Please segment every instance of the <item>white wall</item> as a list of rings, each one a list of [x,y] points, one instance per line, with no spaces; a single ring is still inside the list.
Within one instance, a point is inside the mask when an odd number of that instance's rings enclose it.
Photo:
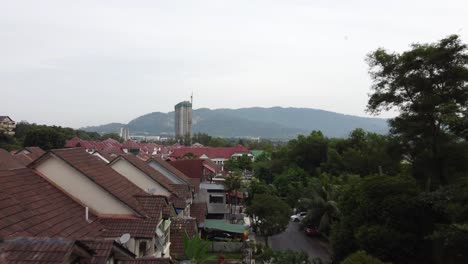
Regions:
[[[138,169],[130,163],[122,158],[111,164],[111,167],[143,190],[148,191],[148,189],[153,189],[157,191],[154,194],[169,196],[170,192],[157,182],[143,172]]]
[[[87,206],[99,214],[136,214],[133,210],[123,203],[121,202],[114,196],[99,186],[77,170],[72,167],[62,160],[52,155],[51,157],[38,165],[36,169],[51,181],[57,185],[71,196],[80,201],[83,205]]]
[[[163,167],[158,163],[157,162],[152,160],[147,164],[162,174],[173,183],[180,184],[185,184],[185,182],[178,177],[172,174],[173,173],[169,171]]]

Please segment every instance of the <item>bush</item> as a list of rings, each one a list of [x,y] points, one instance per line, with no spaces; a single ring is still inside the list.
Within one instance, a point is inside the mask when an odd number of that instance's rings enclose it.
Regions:
[[[388,263],[382,262],[382,261],[376,258],[369,255],[364,251],[361,250],[354,253],[347,257],[346,259],[341,262],[341,264],[390,264]]]

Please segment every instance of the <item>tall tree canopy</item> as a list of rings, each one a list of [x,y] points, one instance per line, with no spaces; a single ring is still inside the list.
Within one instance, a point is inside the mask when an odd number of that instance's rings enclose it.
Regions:
[[[367,107],[368,111],[376,114],[383,110],[396,109],[400,111],[400,115],[390,121],[392,135],[398,136],[407,151],[408,158],[415,164],[420,164],[414,171],[429,182],[435,180],[445,185],[448,181],[447,165],[452,142],[461,139],[468,139],[468,61],[467,46],[462,43],[458,36],[452,35],[436,43],[426,44],[413,44],[409,50],[400,54],[396,53],[390,53],[383,49],[379,49],[368,56],[368,62],[373,83],[373,92],[370,97]]]
[[[268,237],[282,232],[287,228],[290,219],[289,217],[292,211],[288,204],[283,201],[278,197],[273,195],[265,194],[257,194],[252,201],[251,205],[246,209],[250,215],[254,215],[257,219],[256,224],[260,230],[258,231],[265,239],[265,243],[268,247]]]

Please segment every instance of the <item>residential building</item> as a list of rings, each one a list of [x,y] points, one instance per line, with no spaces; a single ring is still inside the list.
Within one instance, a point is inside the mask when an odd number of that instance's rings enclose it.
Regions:
[[[241,145],[233,147],[183,147],[174,149],[170,156],[171,157],[177,159],[183,159],[186,154],[191,153],[201,159],[209,159],[214,162],[220,166],[223,171],[224,169],[224,163],[228,160],[232,158],[236,158],[245,155],[253,159],[253,156],[247,148]]]
[[[114,170],[98,157],[91,155],[82,148],[65,149],[53,150],[39,158],[30,165],[43,177],[84,206],[88,207],[90,212],[99,218],[99,223],[105,226],[105,231],[102,236],[111,239],[115,239],[126,233],[130,234],[131,238],[126,245],[136,256],[168,257],[170,253],[169,249],[170,245],[169,235],[170,229],[170,216],[176,213],[171,209],[167,199],[163,196],[150,195],[123,176]]]
[[[16,127],[16,122],[12,120],[9,116],[0,116],[0,133],[2,132],[6,134],[11,135],[13,136],[15,133],[14,131]]]
[[[130,154],[122,155],[114,159],[109,165],[115,170],[139,187],[149,193],[154,194],[163,195],[169,198],[169,199],[174,205],[178,213],[187,216],[190,214],[190,205],[192,201],[192,189],[187,183],[178,184],[174,184],[159,172],[151,167],[147,163],[135,156]]]
[[[192,102],[187,101],[183,101],[175,105],[175,134],[176,138],[183,138],[187,136],[191,138],[192,134]]]
[[[184,159],[180,160],[171,161],[168,163],[180,171],[185,175],[191,179],[195,183],[196,181],[198,186],[202,182],[209,181],[213,178],[220,174],[221,174],[221,167],[214,163],[208,159]]]
[[[203,202],[207,204],[207,214],[206,219],[224,219],[229,212],[226,205],[226,197],[224,185],[214,183],[204,182],[200,184],[200,188],[195,200],[197,202]]]
[[[151,167],[159,172],[163,175],[170,181],[174,184],[187,184],[191,186],[193,188],[195,188],[195,185],[191,178],[188,177],[182,172],[170,164],[170,163],[159,158],[151,158],[146,161]]]

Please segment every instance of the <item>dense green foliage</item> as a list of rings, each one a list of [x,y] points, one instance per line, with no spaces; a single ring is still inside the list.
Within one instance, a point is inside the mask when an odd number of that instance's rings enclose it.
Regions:
[[[185,258],[195,264],[200,264],[204,262],[209,256],[208,254],[208,250],[211,245],[211,242],[203,240],[202,240],[198,234],[196,234],[191,238],[189,237],[187,233],[185,233],[183,239],[184,250]]]
[[[368,56],[371,76],[374,82],[373,91],[368,103],[368,111],[378,113],[382,110],[397,108],[401,114],[390,121],[392,135],[396,136],[404,149],[407,159],[414,163],[413,174],[416,178],[430,183],[435,182],[446,184],[453,178],[460,176],[460,167],[454,167],[452,163],[453,152],[461,152],[468,146],[458,147],[455,141],[468,139],[468,55],[466,45],[462,44],[458,36],[453,35],[432,44],[413,44],[411,50],[398,54],[379,49]]]
[[[276,196],[267,194],[256,194],[248,208],[248,214],[256,216],[255,224],[258,228],[258,233],[265,237],[265,244],[268,245],[268,237],[281,232],[285,230],[289,222],[289,217],[291,213],[291,209],[286,203]]]
[[[385,264],[385,263],[376,258],[369,255],[364,251],[361,250],[354,253],[349,256],[343,261],[342,260],[341,264]]]
[[[229,160],[224,163],[224,169],[227,171],[242,171],[246,170],[251,171],[253,167],[252,163],[252,159],[245,154],[241,156],[229,159]]]
[[[75,130],[71,128],[66,128],[58,126],[51,126],[32,124],[25,122],[19,122],[16,127],[14,136],[0,135],[0,147],[9,150],[18,149],[22,147],[33,146],[38,146],[45,150],[64,147],[65,141],[74,137],[78,137],[85,140],[103,140],[109,138],[120,140],[120,137],[116,134],[109,134],[101,135],[95,132],[87,132],[80,130]]]
[[[335,260],[349,263],[468,263],[468,129],[468,60],[467,47],[461,43],[457,36],[451,36],[433,44],[413,45],[409,51],[400,54],[390,53],[380,49],[369,55],[370,72],[374,83],[367,109],[373,113],[392,108],[397,108],[401,114],[390,121],[390,135],[381,135],[356,129],[350,133],[348,138],[338,139],[328,138],[318,131],[313,131],[309,136],[299,136],[283,146],[277,146],[267,153],[268,158],[257,160],[253,165],[255,177],[248,189],[249,196],[246,202],[250,207],[259,195],[277,196],[299,211],[308,211],[301,225],[317,227],[323,236],[330,240]]]

